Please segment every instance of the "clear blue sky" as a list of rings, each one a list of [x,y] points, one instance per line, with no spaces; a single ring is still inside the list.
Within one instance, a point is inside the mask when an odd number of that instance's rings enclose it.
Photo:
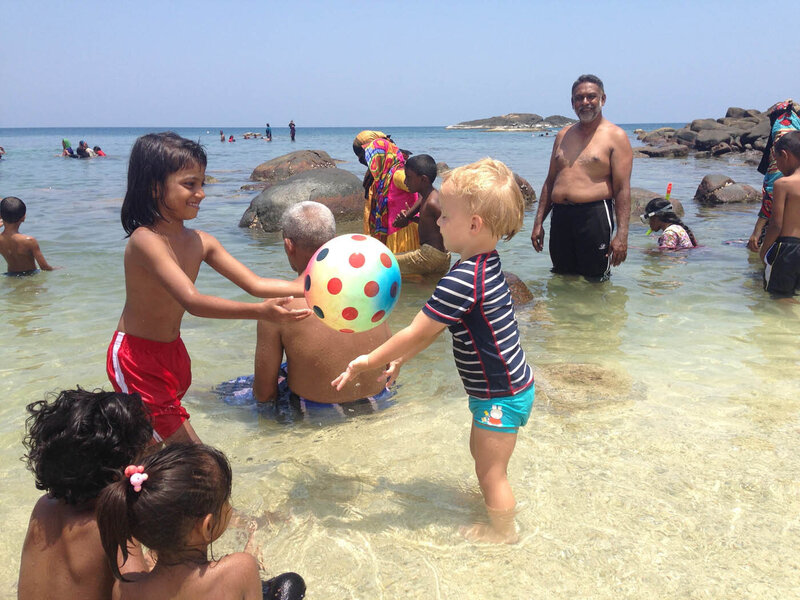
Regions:
[[[263,126],[264,122],[283,127],[293,118],[299,126],[440,125],[513,112],[572,115],[569,100],[571,82],[581,73],[595,73],[604,80],[608,98],[604,115],[616,122],[684,122],[694,118],[722,116],[729,105],[763,110],[777,100],[800,96],[800,37],[791,3],[728,1],[604,1],[545,2],[404,0],[360,2],[177,0],[124,2],[0,0],[0,127],[51,126]]]

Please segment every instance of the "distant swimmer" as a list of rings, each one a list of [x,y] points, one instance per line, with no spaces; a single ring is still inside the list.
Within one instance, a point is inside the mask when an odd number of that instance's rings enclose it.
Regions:
[[[630,210],[630,179],[632,167],[632,151],[626,132],[603,117],[602,108],[606,100],[602,81],[594,75],[581,75],[572,86],[571,101],[579,121],[562,129],[555,138],[547,177],[543,186],[531,239],[534,250],[542,251],[545,236],[543,222],[552,209],[549,248],[554,273],[578,274],[594,279],[606,279],[610,273],[610,267],[619,265],[626,260]],[[616,235],[612,237],[616,220]]]
[[[105,152],[98,146],[93,146],[93,150],[98,157],[103,157],[107,156]]]
[[[272,141],[272,133],[271,128],[269,123],[266,123],[266,127],[265,134],[266,141]]]
[[[0,253],[7,262],[7,275],[30,275],[38,272],[36,265],[42,270],[50,271],[55,268],[47,263],[35,238],[19,233],[20,226],[25,221],[26,207],[23,201],[17,197],[9,196],[0,201],[0,216],[4,228],[0,235]]]
[[[225,142],[226,140],[223,130],[220,130],[220,140],[221,142]]]
[[[64,138],[62,141],[62,151],[61,156],[71,157],[72,158],[78,158],[71,146],[71,145],[68,139]]]
[[[295,141],[296,126],[293,120],[290,120],[289,127],[290,131],[290,135],[291,141]]]
[[[231,143],[236,141],[234,137],[235,136],[231,134],[229,137],[228,142],[232,142]]]

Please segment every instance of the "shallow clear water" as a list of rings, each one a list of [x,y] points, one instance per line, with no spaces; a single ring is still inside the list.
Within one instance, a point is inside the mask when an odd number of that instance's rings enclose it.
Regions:
[[[797,456],[800,310],[764,295],[758,262],[740,245],[722,243],[750,235],[757,206],[705,210],[692,202],[702,176],[715,171],[760,188],[756,169],[724,160],[635,160],[631,184],[662,193],[670,180],[702,247],[685,254],[657,254],[643,227],[632,225],[628,259],[604,285],[550,274],[548,254],[534,254],[529,241],[533,212],[526,216],[526,230],[499,248],[505,269],[516,273],[534,292],[536,303],[518,309],[523,344],[537,375],[537,400],[530,422],[520,433],[509,474],[520,505],[521,543],[502,547],[468,544],[458,534],[458,527],[484,516],[467,444],[470,414],[453,364],[449,336],[443,336],[402,372],[396,408],[341,424],[281,426],[245,406],[226,406],[210,391],[216,383],[252,372],[254,323],[185,318],[182,334],[192,357],[194,384],[184,400],[200,437],[228,453],[234,468],[234,505],[264,520],[257,536],[269,574],[292,569],[306,577],[310,598],[750,597],[783,598],[795,596],[800,565],[800,462]],[[128,150],[141,129],[72,130],[0,130],[0,143],[8,153],[0,163],[0,196],[17,195],[29,205],[23,231],[37,237],[48,260],[64,269],[27,278],[0,278],[0,398],[0,517],[6,530],[0,545],[0,597],[14,597],[20,550],[30,510],[39,494],[20,460],[26,405],[49,392],[77,385],[108,388],[104,355],[123,303],[122,253],[125,244],[119,218]],[[238,229],[237,222],[255,192],[239,191],[257,164],[295,149],[322,149],[345,161],[340,167],[362,175],[350,149],[356,129],[300,129],[294,145],[285,130],[275,129],[272,144],[257,140],[221,144],[214,129],[179,129],[179,133],[207,143],[210,174],[221,182],[210,186],[195,226],[216,235],[229,251],[261,275],[290,276],[278,236]],[[546,173],[553,137],[422,128],[395,128],[390,131],[401,146],[455,166],[489,155],[505,161],[539,190]],[[431,289],[407,284],[389,324],[396,329],[409,322]],[[59,159],[60,137],[100,144],[110,157],[88,161]],[[243,300],[248,296],[206,267],[197,280],[202,292]],[[218,543],[217,553],[242,549],[244,534],[230,530]]]

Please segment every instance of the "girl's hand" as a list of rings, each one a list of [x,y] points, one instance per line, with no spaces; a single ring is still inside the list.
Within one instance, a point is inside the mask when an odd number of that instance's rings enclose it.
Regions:
[[[311,315],[311,309],[287,309],[285,306],[293,299],[289,297],[268,299],[261,303],[263,319],[274,321],[297,321],[305,319]]]
[[[385,386],[390,387],[396,380],[399,374],[402,361],[401,359],[397,359],[399,360],[392,361],[388,364],[386,369],[378,379],[377,381],[381,382],[385,381]]]
[[[368,355],[361,355],[349,363],[347,369],[330,383],[337,391],[341,391],[345,384],[361,371],[368,369]]]

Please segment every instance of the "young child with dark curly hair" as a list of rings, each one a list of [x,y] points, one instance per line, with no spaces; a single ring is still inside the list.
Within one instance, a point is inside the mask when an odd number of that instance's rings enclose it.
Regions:
[[[79,598],[83,600],[108,600],[111,596],[114,579],[111,567],[103,551],[95,513],[95,503],[102,489],[114,480],[118,470],[133,462],[152,440],[152,425],[139,395],[100,391],[92,392],[79,389],[61,391],[53,401],[41,400],[28,405],[27,433],[23,441],[27,451],[24,459],[35,476],[37,489],[46,491],[33,509],[22,551],[18,588],[18,600],[46,600],[60,598]],[[138,547],[129,546],[128,551],[131,556],[124,566],[125,571],[143,570],[145,566]]]

